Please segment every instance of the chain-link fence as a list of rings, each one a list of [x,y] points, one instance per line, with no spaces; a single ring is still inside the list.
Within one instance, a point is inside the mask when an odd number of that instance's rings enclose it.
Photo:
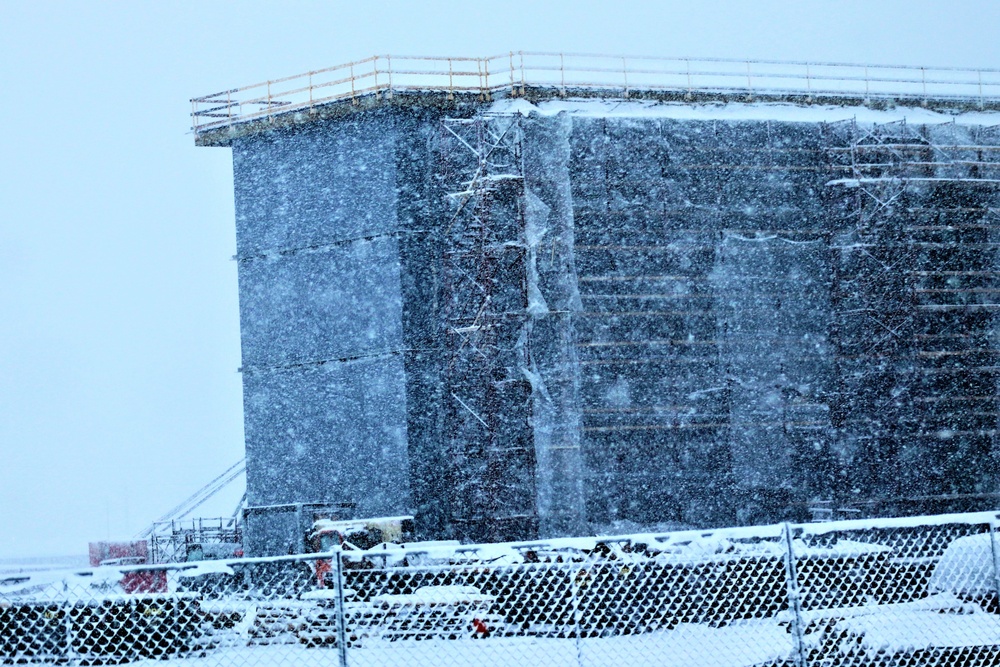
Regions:
[[[755,666],[884,665],[1000,665],[996,518],[993,513],[932,517],[775,526],[496,545],[412,545],[363,551],[341,550],[318,555],[202,562],[146,567],[102,567],[83,571],[36,573],[0,580],[0,662],[101,664],[177,658],[189,665],[446,665],[478,667],[505,665],[586,667],[633,665]]]

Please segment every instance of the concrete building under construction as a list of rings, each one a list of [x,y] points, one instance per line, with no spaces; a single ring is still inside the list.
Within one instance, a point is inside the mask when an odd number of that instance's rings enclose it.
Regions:
[[[998,495],[997,399],[1000,218],[1000,72],[857,68],[840,65],[636,60],[511,54],[482,60],[377,58],[193,100],[197,143],[233,148],[248,479],[250,509],[340,506],[346,518],[413,514],[421,537],[497,541],[657,526],[712,526],[807,517],[810,507],[879,515],[996,507]],[[297,530],[273,518],[245,528],[248,553],[282,552]]]

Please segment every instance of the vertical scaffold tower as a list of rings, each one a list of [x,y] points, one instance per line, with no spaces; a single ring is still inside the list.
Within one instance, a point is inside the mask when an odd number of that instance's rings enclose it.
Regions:
[[[523,135],[519,116],[479,114],[471,118],[447,118],[442,121],[441,181],[452,212],[444,227],[445,254],[442,271],[442,297],[447,355],[445,429],[450,461],[451,519],[458,536],[496,541],[537,532],[533,477],[535,458],[530,424],[531,385],[520,370],[526,367],[527,295],[524,232],[524,186],[521,144]]]

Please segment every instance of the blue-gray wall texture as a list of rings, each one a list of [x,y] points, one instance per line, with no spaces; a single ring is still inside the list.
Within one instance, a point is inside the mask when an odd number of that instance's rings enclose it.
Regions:
[[[235,173],[249,504],[354,503],[356,516],[415,514],[420,535],[437,538],[512,539],[669,525],[706,526],[803,518],[817,499],[872,515],[996,506],[996,313],[997,137],[979,126],[947,125],[875,128],[861,124],[543,115],[491,118],[520,162],[513,185],[495,188],[481,201],[477,224],[493,224],[497,248],[483,254],[495,317],[488,378],[458,381],[456,355],[483,333],[483,305],[476,327],[458,327],[454,298],[458,215],[453,154],[461,149],[447,119],[481,117],[477,106],[390,105],[248,134],[232,139]]]

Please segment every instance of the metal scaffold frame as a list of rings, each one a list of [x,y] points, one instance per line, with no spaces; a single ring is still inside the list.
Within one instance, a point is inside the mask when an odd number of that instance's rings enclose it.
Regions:
[[[197,518],[185,520],[175,520],[154,523],[153,530],[149,537],[150,545],[150,562],[158,564],[183,562],[208,558],[230,558],[242,555],[242,527],[235,517],[221,517],[217,518]]]
[[[523,364],[524,345],[522,338],[527,306],[523,235],[523,170],[521,150],[522,131],[520,116],[477,115],[471,118],[446,118],[441,121],[441,182],[453,213],[442,229],[445,252],[442,277],[442,312],[448,353],[446,369],[446,430],[454,493],[451,505],[452,522],[465,532],[493,541],[524,531],[509,526],[536,523],[532,492],[510,478],[533,468],[533,451],[528,433],[529,391],[518,401],[517,392],[526,382],[517,369]]]
[[[1000,139],[995,128],[979,128],[971,145],[960,145],[957,134],[899,122],[862,126],[853,120],[831,125],[834,144],[827,149],[836,177],[828,182],[831,196],[840,198],[846,225],[830,244],[834,284],[832,295],[835,320],[830,336],[837,349],[837,365],[849,367],[837,374],[843,381],[837,391],[849,404],[861,394],[878,407],[868,417],[899,425],[890,435],[874,423],[858,423],[844,410],[833,410],[847,456],[867,461],[873,485],[886,489],[886,498],[863,502],[865,514],[878,515],[898,504],[934,503],[899,464],[904,449],[919,439],[965,437],[971,447],[995,439],[995,415],[953,416],[951,404],[978,405],[976,381],[991,383],[996,364],[982,333],[990,326],[988,313],[999,309],[1000,275],[994,269],[1000,223],[989,203],[1000,184]],[[955,373],[961,373],[969,380],[955,384]],[[945,511],[939,506],[927,505],[925,511]],[[952,496],[947,501],[961,503],[964,496]],[[929,214],[926,201],[936,202]]]
[[[241,513],[246,503],[245,490],[230,517],[214,518],[187,518],[208,500],[246,473],[246,460],[242,458],[189,497],[160,517],[142,532],[139,537],[149,539],[151,563],[183,562],[188,559],[190,550],[195,549],[202,555],[212,554],[208,557],[219,557],[218,551],[222,549],[222,557],[233,557],[232,551],[242,549],[233,545],[242,545]]]

